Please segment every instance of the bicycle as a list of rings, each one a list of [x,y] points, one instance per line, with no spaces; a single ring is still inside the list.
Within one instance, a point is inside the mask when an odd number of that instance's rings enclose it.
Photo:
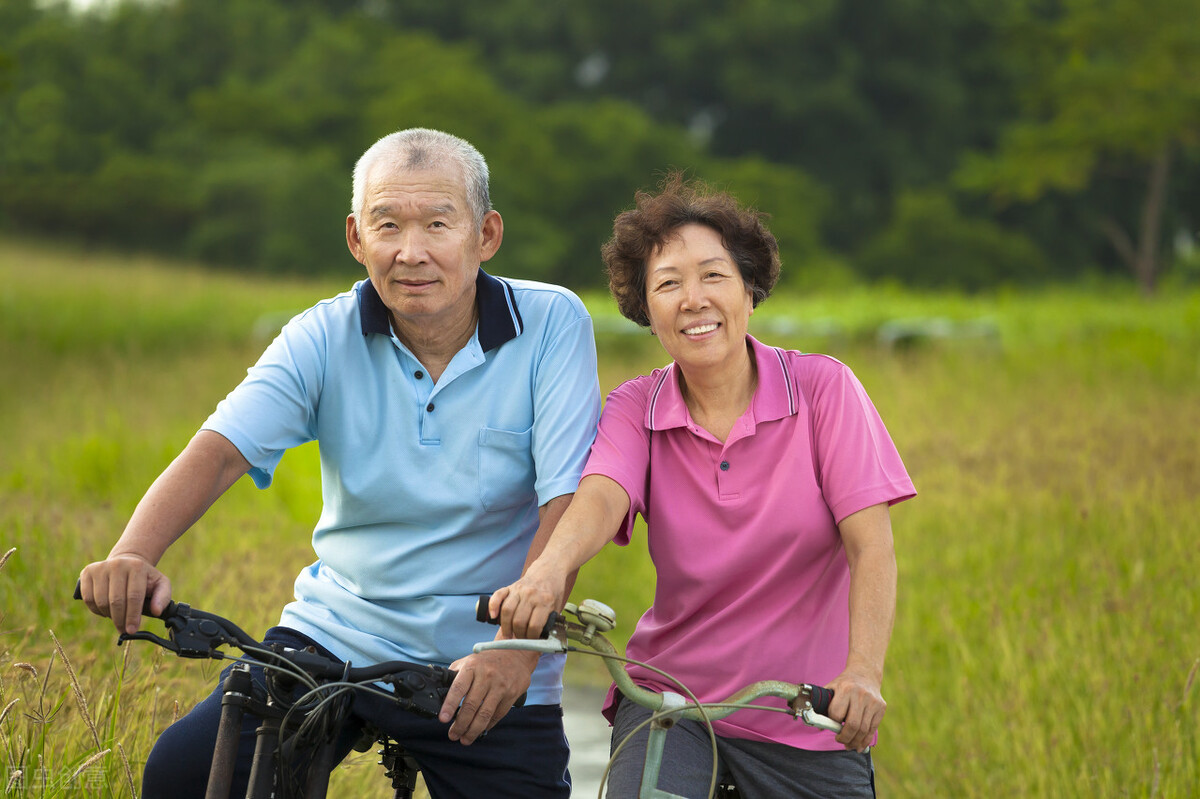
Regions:
[[[393,661],[357,668],[312,651],[263,644],[223,617],[172,600],[158,617],[167,627],[167,639],[146,631],[119,634],[118,645],[138,639],[151,642],[183,658],[229,659],[236,663],[223,682],[224,699],[205,799],[229,799],[242,723],[246,712],[260,718],[246,799],[299,796],[309,799],[321,799],[327,795],[329,778],[334,767],[335,745],[354,692],[367,691],[386,697],[402,709],[429,718],[436,718],[456,673],[445,667]],[[391,778],[395,799],[411,799],[420,767],[401,745],[376,729],[368,729],[354,749],[363,753],[378,743],[385,776]],[[251,680],[250,664],[264,668],[265,685],[261,687]],[[230,656],[220,649],[227,646],[241,650],[244,656]],[[391,686],[392,692],[374,686],[379,683]],[[146,602],[142,614],[153,616]],[[74,598],[82,598],[77,584]]]
[[[843,725],[826,715],[835,692],[818,685],[777,681],[759,681],[749,685],[722,701],[702,703],[683,685],[669,675],[644,663],[638,664],[654,671],[679,686],[687,696],[672,692],[657,693],[636,685],[623,667],[623,663],[636,662],[621,655],[603,634],[615,628],[615,612],[603,603],[589,599],[577,605],[568,602],[563,613],[576,617],[576,622],[552,612],[540,639],[516,639],[482,642],[473,646],[476,653],[494,649],[515,649],[548,653],[584,653],[601,657],[623,696],[653,711],[652,717],[630,733],[630,737],[648,723],[650,729],[643,770],[639,799],[687,799],[657,788],[666,735],[678,720],[697,720],[706,726],[712,745],[713,767],[708,796],[723,799],[736,799],[739,795],[732,785],[717,786],[717,745],[711,722],[743,709],[789,713],[810,726],[838,733]],[[488,616],[488,597],[482,595],[477,602],[477,619],[495,624],[499,621]],[[753,704],[753,699],[776,697],[787,700],[789,710]],[[628,738],[613,751],[609,768],[626,742]],[[566,641],[576,641],[592,651],[570,646]],[[602,799],[607,768],[598,793]]]

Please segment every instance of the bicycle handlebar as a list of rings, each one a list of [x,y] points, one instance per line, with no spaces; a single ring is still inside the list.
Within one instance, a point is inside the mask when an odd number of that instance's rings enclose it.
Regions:
[[[157,618],[164,619],[175,614],[176,608],[176,603],[172,600],[168,600],[168,604],[161,615],[154,613],[151,609],[151,599],[148,595],[143,601],[142,610],[142,615]],[[82,601],[81,580],[77,580],[73,594],[73,599]]]
[[[807,725],[838,733],[843,725],[827,716],[834,691],[818,685],[777,681],[761,681],[752,683],[721,702],[702,702],[699,707],[677,694],[653,692],[634,683],[622,664],[626,661],[602,633],[612,629],[614,623],[611,610],[593,600],[588,600],[578,606],[568,603],[563,613],[573,614],[584,623],[575,622],[554,614],[554,634],[550,634],[548,623],[543,639],[518,639],[483,642],[474,645],[475,652],[497,649],[514,649],[553,653],[581,651],[568,645],[567,640],[578,642],[601,655],[617,687],[625,697],[654,711],[667,710],[681,718],[702,721],[722,718],[746,706],[755,699],[771,696],[786,699],[792,716],[799,716]],[[486,615],[486,596],[479,599]]]
[[[389,661],[370,666],[347,668],[346,664],[313,651],[290,649],[264,644],[224,617],[194,608],[185,603],[170,601],[161,614],[152,613],[147,599],[143,606],[143,614],[163,621],[168,635],[166,639],[148,632],[120,633],[117,645],[133,640],[149,641],[181,657],[194,658],[227,659],[227,655],[218,650],[224,646],[233,646],[260,663],[297,667],[305,673],[318,679],[360,684],[379,682],[391,685],[395,690],[398,702],[406,709],[431,718],[436,717],[457,673],[447,668],[430,664],[425,665],[402,661]],[[81,599],[81,587],[77,581],[73,598]],[[523,704],[524,694],[514,705]]]
[[[490,597],[486,595],[480,595],[477,600],[476,607],[476,620],[482,622],[498,626],[501,622],[498,617],[492,617],[489,612],[489,603]],[[548,639],[553,632],[560,616],[557,612],[551,611],[547,619],[539,636],[540,639]]]

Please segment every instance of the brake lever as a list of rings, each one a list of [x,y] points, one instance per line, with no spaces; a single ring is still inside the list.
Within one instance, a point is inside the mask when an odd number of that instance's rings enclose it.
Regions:
[[[173,641],[161,637],[145,631],[140,631],[132,634],[126,633],[119,633],[117,644],[119,647],[128,641],[139,640],[149,641],[165,649],[178,655],[181,655],[179,646]]]
[[[238,641],[225,632],[217,622],[207,618],[196,618],[191,615],[191,608],[187,603],[173,603],[161,619],[167,628],[169,640],[145,631],[130,634],[122,633],[119,637],[119,643],[128,640],[142,640],[149,641],[181,657],[190,658],[222,659],[226,656],[217,650],[219,646],[237,645]]]
[[[393,687],[395,697],[394,701],[401,707],[406,710],[428,718],[437,718],[449,687],[456,673],[443,667],[434,667],[432,676],[414,672],[392,675],[385,682]]]

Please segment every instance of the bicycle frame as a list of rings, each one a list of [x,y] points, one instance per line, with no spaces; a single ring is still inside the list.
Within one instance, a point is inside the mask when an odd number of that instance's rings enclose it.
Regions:
[[[627,698],[653,711],[651,719],[639,799],[686,799],[657,787],[667,732],[680,720],[686,719],[705,723],[713,742],[714,777],[710,787],[710,797],[715,787],[716,743],[710,722],[742,709],[779,710],[751,703],[755,699],[770,696],[786,699],[791,715],[814,727],[838,733],[843,725],[825,715],[834,692],[820,686],[779,681],[761,681],[752,683],[721,702],[702,703],[693,695],[686,696],[670,691],[659,693],[637,686],[622,665],[628,661],[603,634],[615,628],[615,614],[610,608],[594,600],[586,600],[578,605],[568,603],[563,612],[575,616],[578,622],[552,616],[541,639],[516,639],[482,642],[475,645],[473,651],[479,652],[495,649],[511,649],[550,653],[587,652],[566,643],[571,640],[584,645],[602,658],[618,690]],[[477,615],[485,619],[487,597],[481,597]],[[668,675],[645,664],[640,664],[679,684],[683,691],[688,690]]]

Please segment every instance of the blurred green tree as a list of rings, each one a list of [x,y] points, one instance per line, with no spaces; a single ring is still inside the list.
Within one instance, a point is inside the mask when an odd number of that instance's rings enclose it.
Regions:
[[[950,195],[941,190],[907,191],[900,196],[894,220],[863,249],[858,261],[862,273],[870,278],[896,280],[911,285],[927,287],[949,287],[976,292],[990,286],[1025,283],[1043,274],[1047,268],[1045,258],[1036,245],[1025,236],[1005,229],[991,220],[964,216]]]
[[[1182,152],[1200,147],[1200,4],[1192,0],[1064,0],[1055,3],[1021,2],[1007,8],[1015,63],[1027,64],[1024,114],[1005,128],[996,152],[967,154],[956,178],[960,186],[989,194],[999,203],[1033,201],[1053,191],[1093,198],[1089,211],[1096,235],[1105,235],[1146,294],[1154,291],[1161,271],[1164,217],[1168,210],[1172,163]],[[1143,185],[1139,191],[1125,188],[1131,176]],[[1138,202],[1129,201],[1133,193],[1141,194]]]
[[[7,227],[194,254],[252,268],[316,271],[346,267],[340,236],[330,243],[320,215],[345,216],[352,162],[375,138],[403,126],[441,126],[476,142],[493,165],[495,202],[509,226],[497,271],[584,286],[602,282],[597,253],[616,213],[672,166],[724,184],[771,215],[793,279],[807,281],[838,260],[929,284],[951,273],[897,249],[919,250],[912,231],[939,217],[978,246],[993,234],[1034,243],[1047,257],[1027,259],[1044,276],[1072,276],[1094,265],[1113,270],[1119,264],[1099,230],[1143,273],[1166,234],[1195,227],[1196,180],[1154,181],[1153,175],[1200,176],[1194,129],[1195,0],[1149,0],[1149,12],[1129,0],[963,0],[950,4],[929,0],[675,0],[550,5],[537,0],[464,0],[448,5],[416,0],[182,0],[113,2],[83,14],[35,0],[6,0],[0,8],[0,110],[0,222]],[[1152,187],[1135,198],[1116,172],[1133,170]],[[946,188],[951,179],[997,199],[999,205]],[[1169,95],[1179,106],[1150,125],[1149,106],[1162,110]],[[1176,132],[1149,155],[1140,148],[1168,129]],[[1048,168],[1039,190],[1028,191],[1028,176]],[[986,261],[979,274],[1016,274]],[[1122,108],[1106,121],[1095,107]],[[1124,126],[1116,144],[1102,133]]]
[[[513,93],[492,66],[523,61],[519,52],[470,43],[449,44],[432,34],[459,17],[430,6],[422,11],[427,27],[386,20],[389,7],[348,2],[257,0],[181,0],[160,4],[129,2],[83,14],[23,1],[1,12],[14,26],[0,31],[0,52],[13,54],[12,91],[0,97],[0,206],[9,228],[61,234],[189,256],[245,268],[312,273],[352,268],[342,238],[353,161],[375,138],[402,127],[441,127],[477,143],[492,165],[494,202],[508,223],[505,247],[493,268],[508,274],[585,286],[604,282],[597,251],[610,232],[613,214],[672,165],[737,177],[748,189],[769,189],[772,203],[791,210],[777,231],[796,253],[819,249],[820,204],[812,181],[795,169],[777,169],[760,160],[712,159],[684,128],[655,121],[643,107],[599,94],[541,102]],[[521,28],[526,0],[512,0],[488,16],[501,28]],[[573,60],[570,48],[558,60],[532,59],[527,66],[549,88],[556,68]],[[549,12],[547,25],[567,25],[578,38],[586,34],[571,13]],[[534,25],[523,39],[549,31]]]

